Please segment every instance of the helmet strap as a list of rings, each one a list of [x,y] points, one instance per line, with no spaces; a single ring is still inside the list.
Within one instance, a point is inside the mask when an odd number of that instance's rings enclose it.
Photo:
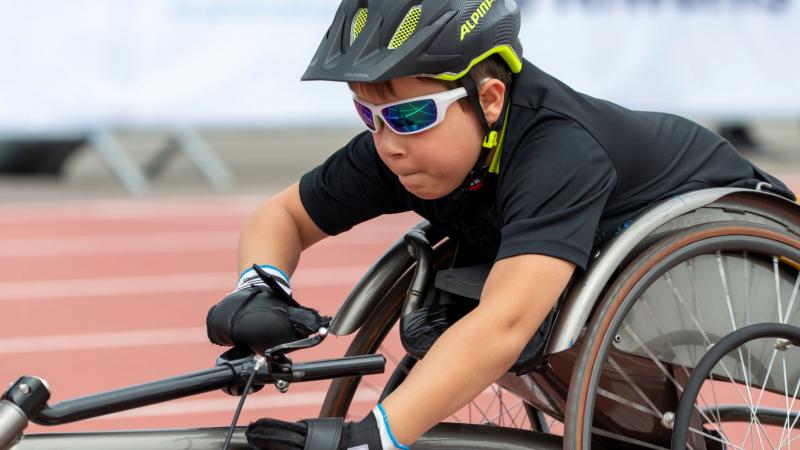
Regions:
[[[470,77],[472,76],[468,74],[460,78],[460,82],[467,92],[470,101],[483,127],[485,136],[488,136],[492,130],[491,129],[485,116],[480,100],[478,86],[475,81]]]
[[[481,151],[475,165],[466,178],[460,187],[454,194],[454,199],[460,197],[464,192],[477,190],[482,186],[483,180],[488,172],[490,163],[486,161],[491,151],[497,147],[498,143],[498,130],[503,125],[505,108],[502,109],[503,112],[493,126],[489,125],[480,102],[480,96],[476,82],[468,74],[458,79],[467,92],[467,95],[482,125],[484,132],[484,139]],[[504,103],[508,101],[508,92],[505,93]]]

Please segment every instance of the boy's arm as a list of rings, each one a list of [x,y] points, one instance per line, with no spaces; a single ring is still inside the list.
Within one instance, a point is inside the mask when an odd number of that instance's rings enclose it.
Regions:
[[[240,273],[255,264],[269,264],[282,270],[290,276],[296,268],[302,251],[306,248],[328,236],[315,224],[306,211],[301,201],[299,191],[299,182],[293,185],[260,204],[246,220],[241,231],[238,250],[238,264]]]
[[[511,367],[553,306],[568,282],[575,268],[574,264],[549,256],[529,254],[506,258],[495,263],[486,282],[479,306],[452,326],[436,342],[422,361],[418,363],[403,384],[382,403],[394,434],[398,441],[405,444],[412,443],[423,433],[461,408],[499,378]]]

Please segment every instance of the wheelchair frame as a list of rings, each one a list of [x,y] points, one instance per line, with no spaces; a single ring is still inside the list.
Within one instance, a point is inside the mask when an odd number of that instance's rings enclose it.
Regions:
[[[575,365],[580,348],[572,348],[584,329],[600,297],[614,279],[618,270],[659,239],[703,223],[711,217],[711,221],[722,221],[745,212],[762,218],[765,224],[781,223],[789,234],[800,235],[800,206],[781,196],[762,190],[731,188],[713,188],[686,193],[662,202],[640,214],[624,232],[608,243],[592,257],[586,272],[573,281],[561,300],[561,310],[545,353],[562,365],[548,374],[535,372],[521,375],[506,374],[496,383],[541,410],[556,416],[563,415],[567,407],[566,400],[570,392],[571,373],[586,369]],[[385,321],[388,313],[397,315],[414,261],[408,254],[405,242],[400,240],[370,269],[339,310],[331,329],[336,334],[349,334],[359,328],[359,332],[347,355],[353,355],[377,351],[377,346],[371,342],[375,339],[381,340],[388,329],[375,330],[370,321]],[[321,411],[322,416],[343,414],[357,386],[358,380],[337,380],[331,388]],[[415,227],[430,234],[430,226],[424,222]],[[429,235],[429,240],[434,243],[442,237]],[[374,314],[375,309],[382,310],[383,319]],[[439,250],[440,258],[448,251]],[[704,213],[692,214],[700,209]]]

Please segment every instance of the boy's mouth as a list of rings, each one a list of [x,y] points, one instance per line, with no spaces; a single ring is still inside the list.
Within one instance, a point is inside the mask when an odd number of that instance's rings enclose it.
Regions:
[[[409,177],[421,173],[418,171],[414,171],[412,172],[396,173],[396,176],[399,178],[407,178]]]

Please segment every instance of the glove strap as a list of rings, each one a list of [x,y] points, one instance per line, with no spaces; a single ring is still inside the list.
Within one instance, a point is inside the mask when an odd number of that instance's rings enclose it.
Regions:
[[[287,295],[291,295],[292,291],[288,276],[283,271],[272,265],[258,265],[262,270],[274,278],[278,283],[282,289]],[[240,275],[235,291],[242,290],[254,285],[265,285],[264,281],[263,281],[253,268],[249,268]]]
[[[342,431],[344,425],[343,418],[338,417],[334,418],[329,418],[311,419],[303,421],[307,426],[307,435],[304,450],[336,450],[338,449]]]
[[[409,450],[409,447],[402,444],[396,439],[392,433],[387,416],[381,404],[378,404],[373,408],[372,412],[375,417],[380,435],[383,448],[382,450]]]

